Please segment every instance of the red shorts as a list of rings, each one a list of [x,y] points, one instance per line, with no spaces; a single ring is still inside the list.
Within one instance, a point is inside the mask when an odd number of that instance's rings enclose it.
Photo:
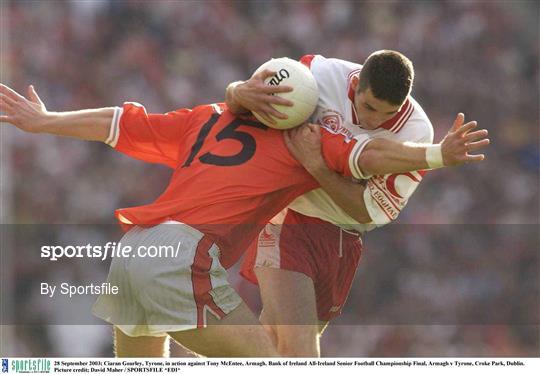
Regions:
[[[303,273],[313,280],[315,289],[318,318],[322,321],[328,321],[339,315],[350,291],[362,251],[362,242],[359,234],[346,231],[332,224],[314,217],[309,217],[288,209],[271,221],[259,235],[258,239],[250,247],[242,263],[241,275],[253,283],[258,284],[254,271],[254,267],[267,267],[276,268]]]

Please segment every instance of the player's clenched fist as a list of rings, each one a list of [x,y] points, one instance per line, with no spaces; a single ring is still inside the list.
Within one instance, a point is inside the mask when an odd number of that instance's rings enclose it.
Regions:
[[[485,154],[471,154],[470,152],[478,151],[489,145],[490,141],[487,137],[489,132],[485,129],[473,131],[477,126],[477,121],[465,122],[464,114],[460,113],[457,116],[451,129],[441,142],[441,150],[444,166],[455,166],[470,162],[476,162],[484,160]]]
[[[326,165],[321,150],[321,140],[320,125],[306,123],[284,133],[285,142],[290,152],[305,169],[311,172]]]
[[[0,116],[0,121],[10,123],[23,130],[29,132],[39,132],[44,120],[47,116],[48,111],[31,84],[28,88],[28,98],[21,95],[12,89],[0,83],[0,110],[5,114]]]

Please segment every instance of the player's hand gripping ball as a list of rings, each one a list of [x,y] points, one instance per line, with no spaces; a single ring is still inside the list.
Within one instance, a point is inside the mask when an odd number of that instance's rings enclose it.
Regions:
[[[273,117],[277,124],[269,123],[257,113],[253,112],[256,118],[267,126],[282,130],[292,128],[300,125],[306,121],[314,112],[319,98],[319,93],[316,80],[310,70],[300,62],[284,57],[269,60],[258,68],[255,73],[259,72],[265,69],[277,72],[275,75],[266,79],[265,83],[269,85],[285,85],[293,87],[293,91],[276,94],[282,97],[293,102],[294,106],[271,105],[277,110],[287,115],[287,119],[280,119]]]

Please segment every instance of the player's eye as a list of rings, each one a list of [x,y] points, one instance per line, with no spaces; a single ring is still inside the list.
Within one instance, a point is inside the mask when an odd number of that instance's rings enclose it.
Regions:
[[[366,106],[364,107],[371,111],[375,111],[375,109],[369,105],[367,104],[363,105]]]

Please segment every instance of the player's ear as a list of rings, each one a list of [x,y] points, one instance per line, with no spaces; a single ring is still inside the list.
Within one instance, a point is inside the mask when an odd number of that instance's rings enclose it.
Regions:
[[[357,75],[353,75],[351,79],[351,87],[354,91],[355,92],[357,91],[359,83],[359,76]]]

